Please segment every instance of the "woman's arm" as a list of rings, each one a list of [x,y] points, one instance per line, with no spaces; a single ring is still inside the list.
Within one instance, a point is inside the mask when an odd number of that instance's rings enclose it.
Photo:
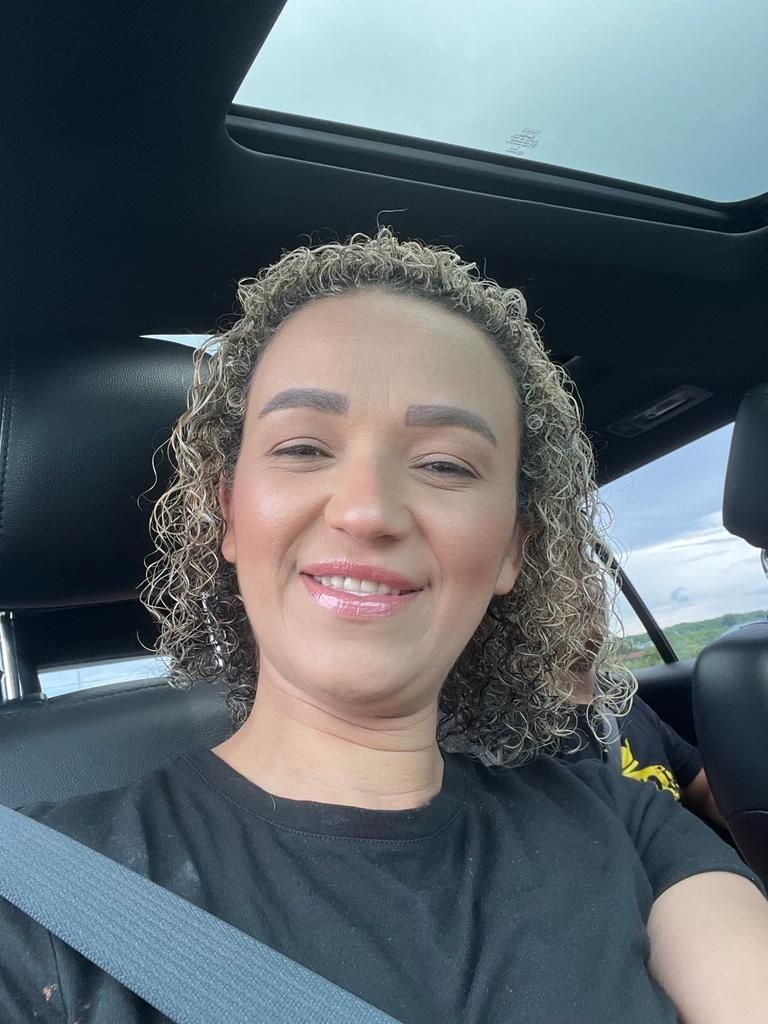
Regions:
[[[673,1000],[684,1024],[766,1024],[768,1020],[768,903],[756,886],[743,877],[725,872],[709,872],[692,876],[670,887],[655,901],[647,924],[651,945],[650,972]]]

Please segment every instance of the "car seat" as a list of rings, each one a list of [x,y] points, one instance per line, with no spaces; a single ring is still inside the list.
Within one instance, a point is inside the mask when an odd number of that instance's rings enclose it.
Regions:
[[[768,620],[759,620],[728,632],[701,651],[695,664],[693,686],[694,713],[699,744],[712,792],[745,861],[768,884],[768,668]],[[723,520],[726,529],[761,551],[754,553],[768,576],[768,383],[747,392],[740,406],[733,433],[724,489]],[[768,604],[768,583],[766,579],[764,605]]]
[[[184,407],[193,372],[190,348],[156,339],[99,337],[8,341],[0,348],[0,656],[0,802],[14,806],[68,797],[120,785],[146,774],[170,756],[192,747],[216,745],[232,731],[221,686],[202,684],[183,694],[157,678],[47,698],[40,692],[39,667],[65,665],[145,654],[141,644],[153,640],[154,627],[136,599],[150,544],[148,522],[152,501],[160,492],[170,469],[167,459],[155,459],[159,478],[153,488],[153,457]]]

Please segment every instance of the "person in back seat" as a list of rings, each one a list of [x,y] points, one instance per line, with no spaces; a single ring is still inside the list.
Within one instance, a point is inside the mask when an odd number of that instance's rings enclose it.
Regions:
[[[522,294],[485,279],[453,251],[399,240],[385,228],[374,237],[293,252],[240,287],[243,317],[199,356],[190,403],[172,435],[178,474],[153,514],[158,552],[145,598],[161,624],[161,645],[178,686],[224,678],[237,732],[214,750],[193,750],[127,787],[25,812],[120,861],[378,1007],[403,1024],[548,1024],[564,1020],[594,1024],[707,1024],[764,1019],[768,996],[768,907],[755,877],[728,846],[666,794],[592,761],[570,767],[546,755],[575,717],[562,681],[598,620],[591,587],[603,595],[610,581],[594,557],[599,543],[592,458],[574,400],[527,319]],[[0,1022],[154,1024],[163,1016],[24,915],[0,901]],[[443,749],[453,732],[467,737],[491,764]],[[627,674],[603,666],[615,701],[630,689]]]
[[[721,830],[727,831],[727,824],[717,808],[698,750],[661,719],[651,707],[635,692],[627,714],[616,717],[617,728],[615,737],[607,736],[605,718],[593,724],[590,709],[594,697],[600,693],[600,682],[595,663],[577,664],[574,670],[578,681],[573,696],[579,707],[577,731],[562,741],[558,756],[567,763],[573,764],[586,759],[597,759],[612,762],[610,739],[619,747],[617,765],[626,777],[653,784],[659,789],[668,791],[686,807]]]

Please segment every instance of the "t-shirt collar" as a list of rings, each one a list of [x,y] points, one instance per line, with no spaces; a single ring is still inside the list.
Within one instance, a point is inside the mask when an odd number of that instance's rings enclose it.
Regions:
[[[459,811],[465,800],[466,782],[458,755],[443,754],[445,767],[442,787],[439,793],[423,806],[406,810],[380,810],[289,799],[270,794],[238,772],[210,750],[201,750],[183,755],[188,764],[224,796],[273,826],[314,834],[388,842],[400,842],[425,838],[440,830]]]

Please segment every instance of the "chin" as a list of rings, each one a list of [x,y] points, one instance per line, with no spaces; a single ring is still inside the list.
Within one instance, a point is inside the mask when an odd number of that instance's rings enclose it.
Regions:
[[[410,713],[414,708],[410,706],[419,703],[414,692],[415,681],[412,669],[407,672],[393,672],[391,663],[378,669],[369,663],[362,670],[359,664],[345,668],[336,665],[324,673],[316,664],[304,671],[299,668],[296,677],[303,680],[306,695],[319,697],[322,702],[337,708],[364,709],[395,715]]]

